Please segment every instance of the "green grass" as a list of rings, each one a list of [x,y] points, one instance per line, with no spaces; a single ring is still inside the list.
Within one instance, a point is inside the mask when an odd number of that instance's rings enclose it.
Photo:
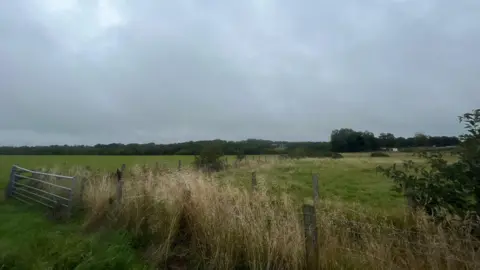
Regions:
[[[178,156],[119,156],[79,155],[65,156],[59,155],[55,156],[43,155],[0,155],[0,189],[4,187],[8,178],[12,165],[16,164],[22,167],[31,169],[40,168],[50,168],[55,167],[62,169],[78,165],[83,166],[89,166],[93,169],[98,169],[102,170],[113,171],[118,168],[123,164],[130,166],[138,164],[147,164],[153,166],[157,163],[161,166],[175,167],[178,166],[178,161],[181,160],[183,166],[188,166],[192,164],[194,157],[182,155]],[[233,162],[236,156],[227,156],[229,163]],[[246,157],[251,160],[253,156]],[[261,156],[262,160],[264,160],[264,156]]]
[[[86,155],[70,156],[22,155],[8,155],[4,156],[0,155],[0,172],[3,176],[10,171],[12,165],[17,164],[22,167],[28,168],[49,167],[70,167],[76,165],[85,166],[89,166],[94,169],[108,170],[112,171],[121,166],[121,164],[131,165],[138,164],[147,164],[154,165],[157,161],[160,165],[175,166],[178,164],[178,160],[182,160],[182,164],[190,164],[193,160],[193,156],[102,156],[94,155],[90,156]]]
[[[89,166],[93,169],[113,171],[124,163],[129,167],[138,164],[148,164],[153,166],[158,162],[160,166],[177,167],[180,159],[185,167],[193,162],[193,156],[57,156],[31,155],[21,156],[9,155],[0,157],[0,270],[13,269],[120,269],[146,269],[147,265],[142,265],[139,254],[130,246],[130,240],[128,234],[115,231],[90,233],[84,233],[79,223],[73,222],[66,224],[56,224],[48,220],[43,210],[33,209],[15,201],[4,202],[4,190],[6,186],[12,165],[16,164],[22,167],[30,169],[41,168],[56,168],[61,170],[76,166]],[[234,157],[229,155],[228,160],[234,161]]]
[[[38,269],[148,269],[140,261],[136,253],[129,245],[128,235],[117,232],[100,232],[88,234],[83,233],[79,225],[74,222],[67,224],[55,224],[50,221],[37,209],[31,209],[21,204],[1,202],[0,207],[0,269],[17,269],[21,270]]]
[[[403,196],[392,190],[392,180],[376,172],[377,166],[388,166],[394,163],[400,164],[405,160],[410,159],[422,164],[422,159],[415,158],[409,153],[390,153],[390,157],[370,157],[370,153],[356,153],[354,154],[344,154],[344,159],[303,159],[295,161],[280,162],[276,165],[248,169],[244,168],[220,174],[219,178],[229,177],[234,181],[240,181],[243,186],[250,187],[251,183],[251,172],[256,171],[259,184],[264,183],[271,189],[294,195],[303,200],[312,200],[312,174],[319,174],[319,180],[320,198],[351,203],[358,203],[365,207],[392,212],[404,210],[405,205]],[[454,157],[446,156],[446,160],[453,161]]]
[[[374,208],[393,209],[403,208],[403,197],[389,189],[392,185],[390,180],[376,173],[375,168],[379,165],[388,165],[401,162],[406,159],[412,159],[411,154],[399,153],[391,153],[391,157],[379,158],[370,158],[368,152],[358,154],[344,154],[345,158],[336,160],[328,159],[308,159],[290,162],[281,162],[273,166],[256,166],[256,162],[251,162],[254,157],[250,157],[251,167],[246,166],[220,174],[221,178],[232,178],[246,186],[250,185],[251,171],[257,171],[257,177],[259,181],[265,183],[276,190],[289,193],[301,198],[311,198],[312,190],[312,173],[318,173],[320,182],[320,193],[322,198],[332,199],[350,202],[357,202]],[[55,167],[61,170],[75,165],[88,166],[94,169],[113,171],[124,163],[129,167],[138,164],[147,164],[154,166],[157,162],[162,166],[175,167],[180,159],[185,167],[193,162],[193,156],[0,156],[0,189],[4,188],[8,180],[8,176],[12,165],[17,164],[26,168],[48,168]],[[232,163],[235,157],[229,156],[229,162]],[[264,162],[264,156],[259,159]]]
[[[78,269],[146,269],[141,263],[140,256],[131,248],[128,234],[115,231],[84,234],[79,224],[75,222],[67,224],[54,224],[46,219],[41,211],[29,209],[22,205],[10,202],[2,202],[3,192],[12,165],[17,164],[26,168],[44,168],[55,167],[61,169],[76,165],[87,166],[97,169],[113,171],[124,163],[129,167],[138,164],[148,164],[153,165],[157,162],[166,166],[176,167],[180,159],[185,166],[193,161],[193,156],[0,156],[0,270],[7,269],[70,269],[74,266]],[[274,164],[251,162],[247,165],[218,174],[223,181],[234,181],[249,188],[252,170],[256,172],[259,185],[267,185],[275,192],[280,193],[285,192],[301,200],[312,200],[312,174],[317,173],[319,177],[321,198],[337,201],[360,204],[366,207],[381,211],[400,212],[405,208],[403,196],[391,191],[392,181],[376,173],[375,168],[379,165],[388,165],[412,158],[410,154],[394,153],[390,157],[370,158],[368,154],[348,154],[342,159],[308,159],[278,162]],[[235,157],[228,157],[231,163]]]
[[[329,159],[310,159],[281,163],[272,167],[268,166],[258,169],[239,169],[232,172],[227,172],[220,175],[220,178],[229,177],[241,182],[246,187],[251,186],[251,172],[255,170],[257,174],[259,185],[266,184],[270,189],[275,190],[279,193],[283,192],[294,195],[300,199],[307,200],[311,200],[312,196],[312,174],[319,174],[319,181],[320,197],[325,199],[355,203],[359,203],[365,206],[378,209],[393,210],[403,210],[404,206],[404,201],[403,196],[391,190],[392,182],[383,176],[376,173],[376,166],[382,164],[389,165],[390,162],[378,158],[373,159],[353,157],[347,157],[347,158],[335,160]]]

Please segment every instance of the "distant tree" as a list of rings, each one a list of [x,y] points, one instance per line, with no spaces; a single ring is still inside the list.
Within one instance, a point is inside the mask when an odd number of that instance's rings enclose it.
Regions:
[[[396,143],[396,139],[394,135],[391,133],[380,133],[379,138],[379,144],[383,147],[387,148],[391,148],[395,147]]]
[[[428,135],[427,137],[424,133],[418,132],[414,135],[415,146],[419,147],[428,146],[429,146],[428,144],[429,140]]]
[[[365,145],[365,151],[375,151],[379,149],[380,145],[378,140],[373,133],[368,131],[364,131],[362,135],[364,139]]]
[[[370,151],[378,149],[378,141],[375,137],[374,134],[368,131],[361,132],[350,129],[345,128],[343,129],[339,129],[332,131],[330,138],[331,147],[331,151],[336,152],[353,152]]]
[[[395,147],[400,148],[409,147],[409,145],[407,139],[403,137],[397,137],[395,141]]]
[[[272,154],[279,155],[286,154],[292,149],[299,147],[305,149],[305,155],[311,157],[319,157],[324,156],[331,151],[338,152],[349,152],[372,151],[378,150],[381,144],[382,140],[369,131],[356,131],[344,128],[332,131],[331,137],[329,142],[295,142],[260,140],[252,139],[240,141],[224,141],[220,140],[202,141],[193,141],[169,144],[157,144],[153,143],[141,144],[122,144],[118,143],[104,144],[99,144],[91,146],[83,145],[62,145],[40,146],[27,147],[27,146],[14,147],[8,146],[0,146],[0,154],[5,155],[199,155],[203,148],[209,145],[216,144],[221,148],[224,154],[233,155],[237,155],[239,150],[245,155]],[[424,137],[395,138],[395,146],[402,148],[411,148],[419,145],[426,146],[451,146],[458,145],[460,142],[458,138],[454,136],[424,136],[428,139],[421,139]],[[394,137],[390,135],[383,139]],[[390,146],[392,142],[384,144]]]
[[[331,146],[332,151],[335,152],[350,152],[349,151],[351,147],[355,142],[355,137],[356,133],[354,130],[346,128],[341,128],[343,129],[337,129],[332,131],[330,138]]]

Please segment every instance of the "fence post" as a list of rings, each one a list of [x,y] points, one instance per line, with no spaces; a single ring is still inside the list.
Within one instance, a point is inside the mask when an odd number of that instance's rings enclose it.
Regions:
[[[69,196],[68,213],[67,212],[68,217],[71,217],[73,213],[72,213],[74,201],[74,193],[76,185],[76,177],[73,177],[71,180],[71,187]]]
[[[80,194],[79,198],[81,203],[83,204],[84,200],[85,185],[86,179],[85,177],[82,177],[80,183]]]
[[[16,178],[15,173],[16,175],[16,165],[13,165],[11,169],[10,178],[6,189],[5,190],[5,198],[11,197],[13,195],[13,191],[15,183]]]
[[[265,162],[267,162],[267,156],[265,154],[264,159],[265,157]]]
[[[303,206],[304,226],[305,234],[306,256],[307,269],[317,269],[317,264],[318,260],[317,258],[318,254],[317,243],[317,230],[316,221],[315,208],[313,205],[305,204]]]
[[[116,197],[117,205],[118,205],[121,203],[123,194],[123,184],[124,182],[122,178],[122,171],[118,169],[117,170],[116,172],[117,176],[117,188],[116,193],[117,199]]]
[[[180,160],[178,160],[178,169],[180,172],[182,165],[182,161]]]
[[[257,186],[256,172],[254,172],[256,171],[252,172],[252,177],[251,181],[252,185],[252,191],[255,191]]]
[[[318,174],[314,174],[312,175],[313,193],[313,200],[315,206],[318,202],[319,196],[319,183]]]

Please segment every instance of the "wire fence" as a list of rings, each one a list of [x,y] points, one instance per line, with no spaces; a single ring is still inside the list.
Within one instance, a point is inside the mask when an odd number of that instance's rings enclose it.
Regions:
[[[325,253],[331,252],[338,249],[349,255],[357,256],[359,261],[367,261],[372,260],[382,265],[402,265],[407,267],[409,262],[403,258],[413,257],[418,261],[422,261],[426,263],[430,260],[446,264],[454,263],[457,269],[480,269],[480,241],[473,236],[459,232],[445,231],[439,227],[424,227],[420,224],[411,228],[400,228],[390,223],[386,220],[379,220],[377,224],[372,220],[355,220],[354,218],[329,212],[322,203],[320,199],[319,178],[318,174],[312,174],[312,204],[304,204],[302,208],[306,258],[309,269],[319,269]],[[66,176],[30,170],[13,165],[7,190],[8,197],[16,198],[27,203],[38,203],[50,208],[60,203],[64,207],[71,210],[75,188],[75,177]],[[116,178],[115,200],[118,205],[122,203],[124,192],[124,177],[126,165],[122,164],[111,176]],[[252,193],[257,191],[258,179],[255,170],[251,175],[251,181]],[[81,179],[79,195],[83,196],[85,179]],[[178,170],[182,169],[182,164],[179,160]],[[348,212],[355,213],[357,209],[349,209]],[[58,183],[59,179],[65,182],[62,184]],[[36,191],[31,194],[25,191]],[[159,169],[158,164],[153,170]]]

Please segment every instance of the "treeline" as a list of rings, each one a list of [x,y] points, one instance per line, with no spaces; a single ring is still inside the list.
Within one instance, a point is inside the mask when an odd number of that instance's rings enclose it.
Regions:
[[[330,152],[351,152],[376,151],[385,148],[441,147],[458,145],[460,141],[457,137],[437,136],[429,136],[419,133],[410,138],[396,137],[390,133],[381,133],[377,138],[373,133],[366,131],[362,132],[349,129],[332,130],[330,142],[293,142],[250,139],[242,141],[225,141],[221,140],[203,141],[194,141],[170,144],[121,144],[117,143],[107,144],[98,144],[93,146],[77,145],[29,146],[14,147],[6,146],[0,147],[0,155],[198,155],[204,147],[214,144],[220,147],[225,155],[233,155],[290,154],[294,156],[320,156]]]
[[[383,148],[400,148],[398,149],[417,147],[442,147],[459,145],[460,141],[459,138],[454,136],[428,136],[422,133],[417,133],[412,137],[407,138],[401,137],[396,137],[390,133],[381,133],[377,138],[372,132],[366,131],[356,131],[345,128],[332,131],[330,140],[331,146],[331,151],[336,152],[352,152],[375,151],[381,150]]]
[[[287,153],[287,149],[293,149],[297,148],[308,149],[308,152],[328,152],[331,145],[327,142],[286,142],[265,140],[249,139],[242,141],[225,141],[221,140],[203,141],[193,141],[180,143],[166,144],[156,144],[152,143],[146,144],[121,144],[117,143],[107,144],[98,144],[93,146],[77,145],[74,146],[64,145],[40,146],[0,147],[0,154],[5,155],[198,155],[204,147],[215,144],[220,147],[225,155],[235,155],[240,154],[249,155],[272,154],[283,154]]]

